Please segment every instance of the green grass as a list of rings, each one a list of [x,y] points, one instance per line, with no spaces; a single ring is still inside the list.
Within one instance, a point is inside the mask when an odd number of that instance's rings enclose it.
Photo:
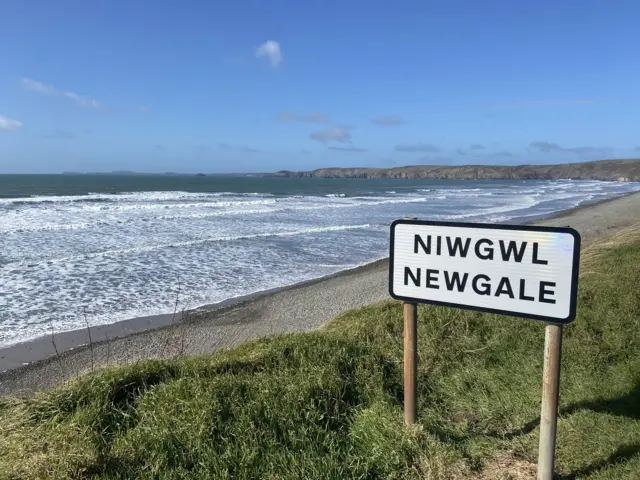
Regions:
[[[441,308],[419,307],[419,426],[403,427],[402,398],[402,308],[397,302],[386,302],[346,313],[318,332],[272,337],[208,356],[149,362],[102,371],[65,386],[25,399],[0,398],[0,478],[197,478],[245,478],[249,479],[348,478],[530,478],[536,463],[544,328],[540,322]],[[558,429],[557,468],[562,478],[619,479],[640,478],[640,227],[584,250],[577,321],[565,329],[561,383],[561,416]]]

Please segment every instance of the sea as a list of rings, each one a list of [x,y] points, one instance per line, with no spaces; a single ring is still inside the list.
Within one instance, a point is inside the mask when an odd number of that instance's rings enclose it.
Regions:
[[[0,346],[6,346],[56,332],[85,328],[85,315],[90,325],[109,324],[117,321],[217,303],[232,298],[325,276],[383,258],[388,254],[389,223],[408,215],[424,219],[473,222],[520,222],[640,189],[640,184],[590,181],[486,181],[277,178],[238,176],[0,175]]]

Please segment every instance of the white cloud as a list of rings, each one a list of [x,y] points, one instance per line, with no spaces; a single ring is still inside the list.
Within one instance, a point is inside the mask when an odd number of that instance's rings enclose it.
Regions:
[[[237,150],[249,153],[260,153],[260,150],[250,147],[244,146],[241,146],[237,147]]]
[[[283,56],[281,48],[279,43],[273,40],[269,40],[264,43],[257,48],[255,53],[257,58],[267,57],[272,67],[278,67],[283,60]]]
[[[496,158],[503,157],[515,157],[515,155],[509,151],[503,150],[504,151],[499,151],[491,154],[490,157]]]
[[[78,105],[85,108],[99,109],[100,105],[98,101],[94,99],[82,96],[74,92],[68,91],[62,91],[49,84],[45,84],[28,78],[22,78],[21,82],[23,87],[28,90],[47,95],[54,96],[61,96],[74,101]]]
[[[25,89],[33,91],[44,94],[55,95],[59,92],[51,85],[49,85],[26,78],[22,78],[22,85]]]
[[[99,103],[95,99],[87,98],[82,97],[77,94],[73,92],[64,92],[63,94],[64,96],[73,100],[80,106],[87,108],[92,108],[99,109],[100,107]]]
[[[612,149],[608,147],[601,147],[583,146],[567,148],[561,146],[555,143],[544,141],[536,141],[530,143],[529,148],[544,153],[561,153],[565,152],[575,154],[580,156],[599,157],[604,157],[612,154]]]
[[[328,124],[332,123],[332,118],[328,115],[321,112],[311,112],[307,114],[299,115],[293,112],[289,111],[284,111],[277,115],[277,120],[281,122],[293,122],[316,123],[326,123]]]
[[[350,147],[345,147],[329,146],[328,149],[333,150],[347,152],[365,152],[368,150],[364,148]]]
[[[327,129],[313,132],[310,134],[310,138],[317,141],[324,143],[332,141],[342,143],[351,142],[351,137],[350,130],[356,127],[350,125],[337,125]]]
[[[22,122],[12,119],[9,118],[3,115],[0,115],[0,130],[7,131],[17,130],[23,126]]]
[[[437,153],[441,150],[438,147],[430,144],[416,143],[418,144],[409,144],[405,143],[401,144],[395,146],[395,151],[402,152],[422,152]]]

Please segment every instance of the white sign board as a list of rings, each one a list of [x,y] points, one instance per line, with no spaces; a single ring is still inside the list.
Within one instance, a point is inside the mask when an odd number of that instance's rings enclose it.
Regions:
[[[389,293],[393,298],[407,302],[433,304],[529,318],[563,324],[571,322],[575,318],[576,312],[580,241],[579,233],[570,228],[441,222],[413,220],[397,220],[391,225]]]

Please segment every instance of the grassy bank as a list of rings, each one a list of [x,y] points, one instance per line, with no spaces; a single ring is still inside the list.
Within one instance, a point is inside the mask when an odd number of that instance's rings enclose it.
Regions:
[[[342,315],[321,331],[269,338],[206,357],[147,362],[101,372],[29,399],[0,399],[0,478],[471,478],[476,479],[531,478],[535,471],[544,330],[539,322],[440,308],[419,308],[419,426],[409,429],[402,426],[402,309],[398,303],[386,302]],[[561,384],[561,415],[558,432],[557,467],[563,478],[632,479],[640,473],[640,225],[584,249],[578,319],[565,330]]]

